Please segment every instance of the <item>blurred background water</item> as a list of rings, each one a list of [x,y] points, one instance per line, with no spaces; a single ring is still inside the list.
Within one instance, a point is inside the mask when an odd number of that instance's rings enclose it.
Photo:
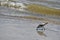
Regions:
[[[44,33],[46,35],[46,37],[44,35],[43,36],[39,35],[39,33],[37,33],[36,28],[39,24],[45,23],[43,21],[40,21],[40,20],[25,19],[25,18],[20,18],[20,17],[18,17],[18,16],[36,16],[36,17],[41,17],[41,18],[49,18],[51,20],[59,21],[60,22],[60,18],[56,18],[56,17],[43,16],[45,15],[33,14],[31,13],[31,14],[29,14],[30,12],[21,12],[22,11],[15,10],[10,8],[2,7],[2,6],[0,6],[0,40],[60,40],[60,25],[54,24],[54,23],[51,23],[49,22],[48,25],[45,26],[45,28],[51,29],[51,30],[45,30]],[[21,3],[35,3],[35,4],[41,4],[46,6],[53,7],[53,8],[58,8],[59,9],[60,8],[60,0],[14,0],[18,2],[21,2]],[[6,1],[6,0],[0,0],[0,1]],[[5,16],[5,15],[8,15],[8,16]],[[15,16],[17,16],[16,18]],[[51,3],[51,2],[53,2]],[[9,15],[11,15],[9,16]],[[23,13],[23,14],[22,13]],[[51,31],[52,30],[52,31]]]

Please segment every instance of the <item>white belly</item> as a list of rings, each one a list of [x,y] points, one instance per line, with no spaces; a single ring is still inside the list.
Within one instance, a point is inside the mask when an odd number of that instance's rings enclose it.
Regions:
[[[45,28],[38,28],[35,30],[42,32],[46,31],[45,30]]]

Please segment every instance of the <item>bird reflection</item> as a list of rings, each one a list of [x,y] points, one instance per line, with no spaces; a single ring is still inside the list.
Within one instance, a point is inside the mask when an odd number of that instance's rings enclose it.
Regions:
[[[44,36],[47,37],[47,35],[43,32],[37,31],[37,32],[40,36]]]
[[[39,24],[36,29],[38,34],[42,36],[46,36],[45,32],[44,34],[45,29],[44,26],[49,23],[44,23],[46,24]]]

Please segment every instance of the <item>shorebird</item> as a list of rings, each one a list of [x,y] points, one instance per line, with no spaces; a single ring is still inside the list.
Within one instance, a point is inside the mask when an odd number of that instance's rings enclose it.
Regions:
[[[48,22],[43,24],[39,24],[36,29],[38,31],[42,32],[46,29],[43,27],[47,24],[48,24]]]

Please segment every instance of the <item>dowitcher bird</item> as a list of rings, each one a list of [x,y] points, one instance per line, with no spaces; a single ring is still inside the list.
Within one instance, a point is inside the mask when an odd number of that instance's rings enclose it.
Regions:
[[[39,31],[43,32],[45,30],[44,26],[49,23],[45,23],[43,24],[39,24],[36,30]]]
[[[43,24],[39,24],[36,29],[38,34],[44,36],[46,36],[44,32],[45,30],[44,26],[49,23],[45,23]]]

